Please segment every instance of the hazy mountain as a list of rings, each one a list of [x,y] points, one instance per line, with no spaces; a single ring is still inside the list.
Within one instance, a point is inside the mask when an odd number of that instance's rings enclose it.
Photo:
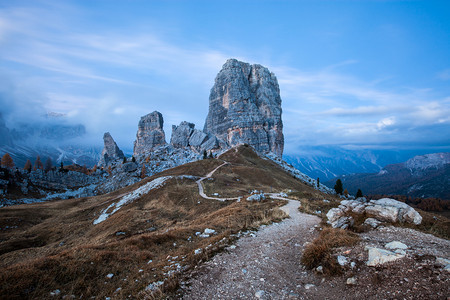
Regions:
[[[9,153],[12,157],[16,166],[22,167],[28,158],[33,162],[39,154],[43,162],[49,156],[55,164],[62,162],[66,164],[76,163],[82,165],[93,166],[99,159],[100,148],[88,145],[82,142],[87,132],[83,124],[69,124],[64,115],[55,113],[49,113],[41,120],[28,123],[22,122],[15,124],[13,128],[8,128],[0,114],[0,154]]]
[[[358,188],[362,189],[364,194],[371,194],[406,195],[414,197],[436,197],[444,199],[450,199],[450,153],[436,153],[416,156],[402,163],[388,165],[377,173],[369,173],[345,175],[338,177],[342,180],[344,187],[352,194],[356,193]],[[324,183],[329,187],[333,187],[337,178]]]
[[[313,178],[319,178],[325,182],[326,181],[339,176],[347,174],[360,173],[372,173],[379,172],[385,165],[402,162],[416,155],[427,153],[427,150],[397,150],[375,149],[348,149],[338,146],[304,146],[295,153],[289,153],[282,156],[285,160],[304,173]]]

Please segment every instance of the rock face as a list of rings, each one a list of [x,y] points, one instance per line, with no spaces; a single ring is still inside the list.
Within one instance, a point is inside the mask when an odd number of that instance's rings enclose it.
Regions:
[[[142,117],[141,118],[138,124],[138,130],[136,136],[136,140],[134,144],[134,155],[135,157],[145,153],[146,150],[150,150],[157,146],[166,145],[165,134],[163,128],[163,115],[159,112],[155,111]]]
[[[207,150],[218,149],[219,145],[217,138],[211,133],[208,134],[199,130],[195,129],[195,124],[184,121],[178,126],[172,125],[172,133],[171,140],[170,144],[175,148],[189,148],[199,153]]]
[[[114,161],[121,160],[125,157],[123,152],[121,151],[112,137],[109,132],[106,132],[103,137],[104,143],[104,148],[101,154],[101,157],[98,163],[99,166],[105,166],[109,164]]]
[[[358,200],[347,200],[341,201],[341,205],[339,207],[330,209],[327,214],[328,222],[330,224],[335,228],[346,228],[353,225],[354,219],[347,213],[367,214],[373,217],[368,219],[366,224],[372,227],[377,227],[380,223],[374,221],[388,222],[395,223],[395,222],[406,223],[417,225],[421,224],[422,220],[422,216],[413,208],[406,204],[393,199],[385,198],[377,200],[371,200],[368,202],[363,198],[358,198]]]
[[[212,133],[225,142],[230,146],[246,143],[252,146],[259,152],[272,152],[281,157],[284,147],[283,126],[281,118],[281,102],[279,86],[275,75],[266,68],[260,65],[252,65],[233,59],[229,59],[218,74],[210,94],[209,103],[209,111],[204,128],[204,132]]]

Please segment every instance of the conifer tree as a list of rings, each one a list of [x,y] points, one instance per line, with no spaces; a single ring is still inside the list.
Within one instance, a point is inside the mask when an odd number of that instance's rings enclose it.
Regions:
[[[45,162],[45,166],[44,168],[45,172],[49,172],[51,169],[52,171],[53,165],[52,161],[50,157],[48,157]]]
[[[32,165],[30,160],[28,158],[25,164],[23,169],[26,171],[28,171],[28,173],[30,173],[32,169]]]
[[[1,159],[1,165],[2,167],[10,169],[14,167],[14,162],[9,153],[5,153]]]
[[[144,164],[143,163],[141,170],[141,177],[140,175],[141,179],[144,179],[146,176],[146,169]]]
[[[341,180],[339,179],[338,178],[335,184],[334,189],[338,195],[342,195],[343,191],[343,185]]]
[[[33,171],[34,170],[38,170],[38,169],[42,170],[43,168],[44,167],[39,155],[38,155],[34,163]]]
[[[356,198],[360,198],[363,197],[363,193],[362,193],[361,189],[358,189],[357,193],[356,194]]]
[[[208,151],[204,150],[203,155],[203,159],[206,159],[207,157],[207,152]]]

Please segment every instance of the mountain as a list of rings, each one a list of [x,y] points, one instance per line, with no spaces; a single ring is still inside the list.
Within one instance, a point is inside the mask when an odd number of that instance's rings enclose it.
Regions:
[[[357,189],[360,188],[364,194],[403,195],[425,198],[432,197],[446,199],[450,199],[450,153],[434,153],[424,155],[416,156],[402,163],[388,165],[377,173],[369,173],[345,175],[339,177],[343,183],[344,187],[352,194],[356,193]],[[324,183],[329,187],[333,187],[337,178]]]
[[[289,163],[307,175],[313,178],[319,178],[324,182],[343,175],[358,173],[378,173],[385,165],[403,162],[414,156],[429,153],[429,149],[401,149],[397,150],[385,149],[350,149],[339,146],[330,145],[326,146],[313,146],[303,145],[294,152],[292,151],[283,155],[283,158]]]
[[[28,159],[33,162],[38,155],[45,161],[48,157],[55,163],[73,164],[73,163],[90,167],[97,163],[101,149],[87,145],[82,141],[86,134],[86,130],[83,124],[67,124],[64,114],[50,113],[39,122],[25,123],[17,123],[14,128],[10,129],[6,125],[0,114],[0,154],[9,153],[13,159],[17,167],[23,167]]]

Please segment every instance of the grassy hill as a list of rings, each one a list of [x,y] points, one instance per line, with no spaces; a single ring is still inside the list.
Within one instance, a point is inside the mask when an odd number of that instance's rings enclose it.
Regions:
[[[162,291],[168,292],[176,290],[178,283],[178,274],[192,269],[200,262],[220,251],[236,238],[237,233],[263,224],[281,220],[286,215],[278,208],[285,201],[268,199],[260,202],[245,201],[250,191],[279,192],[286,191],[318,199],[331,198],[294,178],[271,161],[262,159],[248,147],[243,146],[230,150],[217,159],[208,159],[187,164],[165,171],[126,188],[101,196],[0,208],[0,298],[8,299],[51,298],[52,293],[62,297],[66,295],[85,298],[142,298],[151,295],[158,285]],[[241,201],[221,201],[204,199],[200,196],[197,184],[193,178],[179,175],[204,176],[225,162],[229,163],[218,169],[211,179],[203,181],[206,194],[221,197],[243,197]],[[112,213],[112,207],[140,188],[163,176],[172,176],[161,186],[141,194],[133,201],[120,207],[116,212]],[[110,213],[107,219],[94,226],[94,221],[104,212]],[[207,227],[216,231],[209,237],[200,237]]]

